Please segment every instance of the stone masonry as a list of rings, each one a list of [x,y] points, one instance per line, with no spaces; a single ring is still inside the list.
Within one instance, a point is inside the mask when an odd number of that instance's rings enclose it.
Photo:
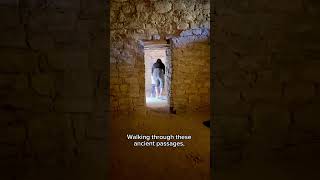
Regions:
[[[285,0],[257,1],[231,1],[215,0],[215,5],[211,12],[216,12],[213,21],[214,34],[212,38],[214,42],[212,72],[213,79],[212,86],[213,119],[212,138],[213,162],[217,179],[225,177],[221,172],[226,169],[231,170],[231,168],[239,169],[244,166],[250,167],[251,173],[247,174],[247,179],[260,179],[262,175],[252,176],[258,167],[273,164],[269,167],[275,169],[282,173],[287,173],[284,178],[293,179],[300,178],[313,179],[312,174],[320,159],[319,124],[320,108],[319,93],[320,71],[320,39],[319,30],[320,6],[319,2],[308,0],[297,0],[289,1]],[[267,179],[279,179],[281,173],[271,174],[274,170],[264,169]],[[289,168],[299,167],[297,171]]]
[[[189,35],[189,49],[182,50],[182,46],[175,45],[171,48],[180,47],[180,50],[176,57],[173,52],[171,61],[176,62],[183,61],[178,58],[185,58],[187,51],[198,51],[187,55],[189,56],[194,54],[194,61],[189,65],[198,63],[203,65],[208,64],[209,54],[209,44],[199,44],[193,43],[203,32],[207,33],[206,40],[209,41],[208,30],[210,27],[210,5],[209,1],[184,0],[174,1],[169,0],[147,1],[131,0],[133,1],[119,0],[111,2],[110,20],[111,20],[111,90],[111,101],[112,111],[128,112],[129,111],[143,111],[146,109],[145,104],[145,68],[143,48],[139,46],[139,40],[151,40],[154,35],[159,36],[161,40],[177,38],[177,42],[186,42],[182,39]],[[195,84],[189,96],[182,97],[177,95],[178,89],[173,85],[175,81],[179,81],[179,74],[176,79],[172,74],[171,99],[171,106],[177,104],[177,108],[182,111],[187,110],[187,107],[192,107],[192,102],[196,107],[203,101],[208,105],[209,98],[207,90],[201,89],[201,93],[207,93],[206,97],[202,96],[203,100],[198,99],[197,88],[205,88],[209,89],[208,83],[202,87],[202,82],[195,83],[191,82],[186,83],[185,90],[190,83]],[[205,74],[201,77],[203,81],[207,81],[209,74],[209,66],[207,65],[204,73],[207,73],[207,78]],[[194,68],[185,68],[192,74],[200,69],[195,65]],[[179,71],[178,63],[172,63],[172,73],[176,70]],[[186,100],[185,104],[181,106],[181,97]],[[194,48],[190,47],[191,43]],[[190,80],[188,81],[194,81],[195,79]]]
[[[19,180],[88,179],[107,179],[106,141],[107,123],[107,109],[109,100],[106,95],[107,86],[108,54],[106,39],[108,22],[106,16],[107,4],[103,1],[79,0],[34,0],[30,1],[18,0],[5,0],[0,2],[0,119],[0,180]]]

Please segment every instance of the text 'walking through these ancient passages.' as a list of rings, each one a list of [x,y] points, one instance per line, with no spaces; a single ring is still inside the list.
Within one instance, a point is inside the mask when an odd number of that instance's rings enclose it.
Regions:
[[[133,145],[136,147],[172,147],[174,148],[179,147],[183,147],[185,146],[184,141],[187,140],[191,140],[192,138],[192,136],[188,135],[154,135],[132,134],[127,134],[127,139],[133,141]]]

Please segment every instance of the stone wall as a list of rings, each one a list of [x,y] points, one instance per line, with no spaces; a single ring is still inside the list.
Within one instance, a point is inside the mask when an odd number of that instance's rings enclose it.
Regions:
[[[48,1],[44,0],[22,1],[13,1],[7,0],[0,2],[0,97],[0,166],[1,172],[0,179],[4,180],[73,179],[107,179],[106,175],[107,163],[106,156],[107,108],[109,100],[106,95],[108,66],[107,27],[106,12],[107,6],[104,1],[98,1],[84,0],[80,1],[72,0],[68,1],[56,0]]]
[[[299,173],[304,174],[304,178],[309,178],[310,173],[305,173],[307,168],[311,173],[313,169],[313,162],[319,161],[319,153],[320,148],[319,137],[319,114],[320,46],[319,25],[318,20],[320,16],[320,6],[318,2],[309,0],[301,1],[297,0],[291,1],[282,0],[278,1],[231,1],[215,0],[215,9],[216,15],[214,21],[214,38],[215,44],[214,48],[213,81],[213,101],[214,106],[213,113],[213,156],[217,177],[224,169],[239,168],[245,165],[255,168],[263,164],[269,164],[282,173],[288,172],[287,177],[293,177]],[[289,168],[293,166],[300,167],[298,172]],[[265,170],[269,176],[272,171]]]
[[[171,88],[172,86],[172,98],[171,96],[172,105],[177,112],[193,111],[202,110],[208,110],[210,103],[210,45],[208,33],[208,29],[191,29],[182,32],[180,36],[181,37],[173,38],[172,57],[173,77]]]
[[[203,0],[184,0],[174,1],[168,0],[150,1],[152,0],[144,1],[134,0],[130,1],[124,0],[115,0],[111,2],[110,21],[111,19],[111,103],[113,111],[136,111],[145,110],[145,76],[143,48],[139,46],[139,40],[151,40],[154,35],[159,35],[161,40],[174,37],[179,37],[181,32],[190,29],[210,28],[210,5],[209,1]]]

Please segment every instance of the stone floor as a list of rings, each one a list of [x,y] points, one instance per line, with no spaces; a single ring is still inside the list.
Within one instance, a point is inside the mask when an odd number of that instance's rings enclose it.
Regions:
[[[168,180],[172,179],[195,180],[210,180],[210,129],[203,125],[203,122],[209,119],[209,113],[197,113],[177,115],[153,111],[149,111],[145,114],[121,114],[123,115],[116,114],[112,115],[111,131],[110,136],[112,144],[111,151],[111,172],[113,180],[126,180],[130,179],[149,180]],[[185,146],[176,148],[170,147],[133,147],[133,141],[127,140],[126,134],[131,134],[161,135],[177,134],[184,135],[191,135],[193,139],[184,141]]]
[[[151,107],[152,108],[163,107],[167,106],[167,97],[164,96],[159,98],[151,97],[147,97],[146,99],[146,103],[149,108]]]

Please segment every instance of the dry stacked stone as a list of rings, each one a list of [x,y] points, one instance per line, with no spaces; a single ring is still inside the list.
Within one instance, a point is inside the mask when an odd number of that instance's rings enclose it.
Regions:
[[[180,0],[176,1],[170,0],[148,1],[131,0],[131,1],[120,0],[111,2],[110,20],[111,22],[111,90],[111,101],[112,111],[116,112],[141,111],[145,111],[145,67],[143,50],[139,45],[139,40],[152,40],[152,36],[163,40],[167,38],[176,39],[172,43],[172,58],[170,61],[175,62],[168,66],[172,82],[171,89],[168,89],[170,96],[171,106],[180,111],[197,110],[209,106],[209,60],[210,56],[209,45],[210,13],[210,2],[203,0],[199,1],[195,0]],[[179,88],[190,91],[183,93]],[[185,61],[186,68],[182,67]],[[186,73],[180,71],[190,71]],[[196,72],[197,76],[193,76]]]
[[[78,0],[35,0],[29,1],[5,0],[0,2],[0,147],[0,166],[1,172],[0,179],[4,180],[15,179],[19,180],[62,179],[107,179],[106,174],[107,162],[106,158],[107,112],[108,108],[107,90],[108,50],[106,41],[107,37],[107,27],[106,10],[108,6],[104,1]]]

